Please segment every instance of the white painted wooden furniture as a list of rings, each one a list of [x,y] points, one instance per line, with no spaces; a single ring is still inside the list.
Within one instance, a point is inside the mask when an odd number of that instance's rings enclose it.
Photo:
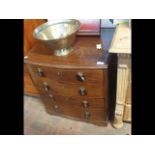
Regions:
[[[124,120],[130,122],[131,120],[131,28],[129,25],[129,23],[125,23],[117,25],[111,44],[109,51],[111,53],[117,53],[118,58],[117,73],[117,81],[116,100],[116,104],[114,120],[113,125],[116,128],[120,128],[123,126],[123,122]]]

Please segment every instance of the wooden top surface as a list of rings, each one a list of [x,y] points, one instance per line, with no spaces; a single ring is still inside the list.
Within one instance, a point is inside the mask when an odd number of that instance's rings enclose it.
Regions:
[[[131,52],[131,28],[130,28],[128,23],[126,23],[118,25],[115,31],[111,44],[109,51],[111,53],[125,53],[130,54]]]
[[[74,44],[74,48],[73,52],[69,54],[70,55],[64,57],[60,57],[52,55],[51,50],[40,44],[36,44],[31,50],[27,56],[29,57],[23,61],[26,63],[28,63],[54,67],[57,68],[88,68],[92,69],[101,68],[107,68],[107,59],[108,59],[107,55],[108,55],[107,51],[99,50],[96,49],[96,44],[102,44],[101,41],[100,37],[77,37],[76,43]]]

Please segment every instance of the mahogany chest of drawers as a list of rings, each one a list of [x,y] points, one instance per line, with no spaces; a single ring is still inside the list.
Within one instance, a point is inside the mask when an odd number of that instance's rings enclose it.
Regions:
[[[108,116],[108,53],[105,51],[97,49],[96,46],[97,44],[101,44],[101,41],[99,37],[78,37],[74,46],[74,51],[67,56],[63,57],[60,57],[52,55],[50,50],[41,44],[37,44],[32,48],[27,57],[28,58],[24,60],[26,64],[31,77],[33,82],[38,90],[45,106],[46,111],[50,114],[55,115],[61,116],[77,120],[84,121],[99,125],[107,126]]]

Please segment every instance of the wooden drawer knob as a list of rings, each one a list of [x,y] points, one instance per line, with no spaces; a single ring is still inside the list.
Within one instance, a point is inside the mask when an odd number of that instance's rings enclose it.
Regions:
[[[89,104],[87,100],[83,100],[85,101],[82,101],[82,105],[85,109],[86,108],[90,105]]]
[[[78,80],[82,82],[85,81],[85,77],[82,72],[78,72],[76,76]]]
[[[47,82],[44,82],[43,84],[45,91],[48,91],[49,90],[49,86]]]
[[[49,96],[53,103],[54,101],[55,103],[55,97],[51,94],[49,94]]]
[[[90,119],[91,115],[91,113],[89,112],[85,112],[85,119],[88,120]]]
[[[85,88],[81,87],[79,91],[80,91],[80,95],[84,96],[85,94],[86,96],[87,92]]]
[[[42,68],[37,68],[37,71],[38,75],[42,77],[44,75],[43,70]]]
[[[58,112],[59,112],[59,107],[56,105],[54,105],[55,111]]]

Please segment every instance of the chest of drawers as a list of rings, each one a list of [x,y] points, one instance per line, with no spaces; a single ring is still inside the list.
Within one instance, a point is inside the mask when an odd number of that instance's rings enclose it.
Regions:
[[[25,60],[28,70],[33,82],[38,90],[42,100],[45,106],[46,110],[49,114],[61,116],[77,120],[84,121],[99,125],[107,125],[108,115],[108,53],[105,51],[96,49],[96,45],[101,43],[100,38],[98,37],[78,37],[76,42],[74,46],[74,51],[65,57],[59,57],[52,55],[50,49],[49,49],[42,45],[38,44],[32,48],[29,54]]]

